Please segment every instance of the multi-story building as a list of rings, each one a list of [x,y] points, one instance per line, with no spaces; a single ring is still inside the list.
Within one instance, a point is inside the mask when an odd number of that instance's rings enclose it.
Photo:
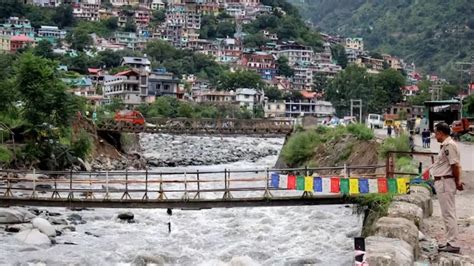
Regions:
[[[0,28],[0,35],[9,36],[23,35],[27,36],[31,38],[34,38],[34,30],[29,20],[27,19],[15,17],[10,17],[7,21],[7,22],[1,25]]]
[[[399,58],[386,54],[382,54],[383,58],[384,61],[392,68],[396,70],[401,70],[403,69],[401,60]]]
[[[61,0],[27,0],[27,3],[30,4],[31,4],[44,7],[55,7],[59,6],[62,2]]]
[[[364,45],[363,38],[346,38],[345,43],[345,48],[347,49],[360,50],[360,51],[364,50]]]
[[[166,8],[166,7],[165,3],[161,0],[152,0],[150,7],[153,10],[161,10]]]
[[[11,53],[15,53],[18,49],[24,48],[29,45],[34,45],[34,40],[31,38],[25,35],[17,35],[15,36],[11,36],[10,39],[10,51]]]
[[[114,39],[116,44],[123,45],[127,48],[134,50],[144,48],[144,47],[146,43],[146,39],[138,35],[137,33],[133,32],[117,32],[115,33],[115,37]]]
[[[321,74],[329,78],[333,78],[338,72],[342,71],[342,67],[336,64],[330,63],[318,63],[311,67],[311,68],[313,72],[313,77],[317,74]]]
[[[323,44],[324,49],[323,52],[314,54],[313,62],[317,64],[328,64],[332,63],[332,56],[330,46],[330,44],[326,42],[326,43]]]
[[[368,72],[371,73],[378,73],[384,69],[384,60],[382,59],[378,59],[370,57],[364,56],[363,57],[359,57],[356,61],[356,64],[360,66],[364,66],[366,67]]]
[[[207,90],[205,91],[200,91],[193,93],[193,100],[197,103],[204,103],[223,104],[235,104],[236,102],[236,96],[234,92],[222,91]]]
[[[265,102],[264,107],[264,117],[266,118],[270,118],[285,117],[286,111],[286,106],[285,102],[281,101],[277,102]]]
[[[293,89],[298,90],[307,90],[311,89],[313,82],[313,71],[310,67],[305,65],[301,66],[297,64],[293,69],[294,69],[294,75],[291,79],[292,85],[293,85]]]
[[[180,80],[171,73],[162,68],[163,69],[157,69],[150,73],[148,81],[148,97],[147,102],[155,102],[155,97],[164,96],[171,96],[179,99],[183,99],[184,91],[180,90],[179,85]]]
[[[10,51],[10,36],[0,35],[0,53],[9,53]]]
[[[144,57],[123,57],[121,61],[121,66],[127,66],[132,68],[136,68],[142,70],[148,71],[149,73],[150,69],[151,63],[149,59]]]
[[[263,101],[263,94],[260,92],[254,89],[244,88],[240,88],[235,91],[236,99],[236,100],[241,108],[245,108],[252,111],[257,105],[262,103]]]
[[[225,3],[228,4],[236,4],[248,6],[256,6],[261,4],[261,0],[225,0]]]
[[[90,21],[99,21],[100,19],[100,12],[99,14],[100,5],[93,2],[92,3],[86,2],[82,2],[73,5],[73,15],[75,18]]]
[[[248,69],[256,71],[264,80],[272,80],[276,76],[277,72],[277,68],[276,59],[274,55],[262,52],[254,52],[252,53],[246,53],[242,54],[241,61],[241,65]]]
[[[235,39],[231,38],[226,38],[222,39],[216,39],[213,44],[214,44],[210,51],[210,55],[215,56],[217,61],[224,63],[237,62],[240,57],[242,52],[242,48],[240,42]]]
[[[62,79],[63,82],[69,87],[71,92],[75,95],[80,96],[85,98],[90,102],[94,104],[100,103],[104,96],[97,94],[96,88],[93,85],[93,81],[89,78],[83,77],[81,78],[72,78],[74,79],[66,78]]]
[[[311,99],[305,98],[304,100],[296,102],[292,101],[285,101],[285,117],[312,116],[326,116],[331,115],[335,113],[335,109],[330,102],[324,101],[318,101],[313,98]]]
[[[146,102],[146,99],[148,95],[148,73],[141,71],[132,69],[118,73],[112,76],[110,75],[105,75],[104,78],[103,90],[104,94],[105,102],[109,102],[116,98],[121,99],[127,107],[132,107]]]
[[[61,30],[56,26],[41,26],[38,30],[36,35],[42,39],[46,39],[51,42],[54,43],[58,41],[59,40],[64,39],[66,35],[66,31],[62,30]]]
[[[293,42],[288,42],[278,46],[278,51],[276,51],[278,58],[285,56],[288,60],[288,65],[292,66],[296,64],[305,65],[309,65],[312,61],[314,56],[314,52],[310,47],[306,46]]]

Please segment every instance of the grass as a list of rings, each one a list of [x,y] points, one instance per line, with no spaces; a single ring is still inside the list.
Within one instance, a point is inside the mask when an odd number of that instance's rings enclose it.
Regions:
[[[385,139],[379,149],[379,153],[382,158],[387,158],[389,150],[390,151],[404,151],[408,152],[411,151],[409,143],[409,139],[408,135],[404,134],[398,137]],[[402,155],[398,155],[397,158],[403,157]]]
[[[306,161],[312,157],[314,149],[321,141],[320,136],[314,131],[301,131],[303,132],[298,132],[291,136],[287,143],[282,150],[282,155],[286,163],[290,165],[297,165]]]
[[[356,205],[354,211],[359,215],[364,214],[362,234],[363,237],[367,237],[374,234],[374,226],[377,220],[387,214],[389,206],[391,203],[394,195],[388,194],[368,194],[356,198],[355,203]]]
[[[356,137],[357,139],[366,141],[374,139],[374,132],[369,128],[366,125],[362,124],[358,123],[360,124],[351,124],[347,126],[347,131]]]

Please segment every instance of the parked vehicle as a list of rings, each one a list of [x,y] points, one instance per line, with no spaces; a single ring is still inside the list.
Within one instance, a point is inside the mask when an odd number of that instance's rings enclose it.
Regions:
[[[368,127],[373,128],[383,128],[384,124],[384,123],[382,115],[376,114],[369,114],[366,120],[366,123]]]
[[[122,123],[136,125],[145,125],[145,121],[144,117],[140,112],[132,110],[123,110],[117,112],[114,117],[114,121],[118,123]]]
[[[452,134],[455,138],[459,138],[462,135],[467,133],[474,134],[474,119],[462,118],[461,120],[457,120],[452,123],[451,126],[451,130]]]

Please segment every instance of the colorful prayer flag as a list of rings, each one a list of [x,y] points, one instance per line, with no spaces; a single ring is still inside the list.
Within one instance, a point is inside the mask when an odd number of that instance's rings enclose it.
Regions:
[[[341,193],[345,194],[345,195],[349,194],[350,190],[349,185],[349,179],[345,178],[341,178],[340,181],[340,189]]]
[[[386,178],[379,178],[377,179],[378,185],[378,192],[381,193],[387,193],[388,191],[388,182]]]
[[[389,178],[388,181],[388,190],[390,193],[394,193],[394,194],[398,193],[397,186],[397,180],[394,178]]]
[[[270,187],[274,188],[278,188],[279,186],[279,174],[277,173],[271,173],[271,176]]]
[[[330,178],[330,192],[333,193],[339,193],[340,191],[340,179],[337,177],[334,177]]]
[[[362,193],[369,193],[369,180],[365,178],[361,178],[360,180],[359,178],[359,192]]]
[[[321,177],[314,177],[314,191],[317,192],[323,192],[323,182]]]
[[[330,193],[331,191],[331,178],[321,178],[322,180],[322,192],[326,193]],[[338,189],[339,191],[339,188]]]
[[[304,190],[305,187],[304,176],[297,176],[296,181],[296,189],[299,190]]]
[[[306,176],[304,180],[304,191],[311,192],[313,191],[313,180],[314,180],[312,176]]]
[[[406,178],[399,178],[395,179],[397,180],[397,192],[400,194],[406,194],[407,192],[407,185]]]
[[[359,182],[358,178],[350,178],[349,181],[349,186],[350,194],[359,194]]]
[[[292,175],[288,175],[287,182],[287,189],[291,190],[295,190],[296,188],[296,176]]]
[[[369,194],[370,193],[379,193],[378,182],[379,181],[375,178],[372,178],[368,179]]]
[[[287,189],[288,185],[288,181],[287,183],[288,179],[287,176],[283,175],[280,175],[279,180],[279,188]]]

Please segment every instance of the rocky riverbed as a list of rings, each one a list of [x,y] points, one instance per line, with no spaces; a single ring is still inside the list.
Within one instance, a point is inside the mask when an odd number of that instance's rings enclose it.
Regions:
[[[140,137],[140,144],[143,150],[142,154],[150,166],[164,167],[210,165],[222,164],[240,161],[247,161],[254,162],[260,158],[278,154],[283,144],[284,139],[267,139],[263,140],[258,138],[244,137],[221,137],[199,136],[176,136],[164,134],[142,134]]]

